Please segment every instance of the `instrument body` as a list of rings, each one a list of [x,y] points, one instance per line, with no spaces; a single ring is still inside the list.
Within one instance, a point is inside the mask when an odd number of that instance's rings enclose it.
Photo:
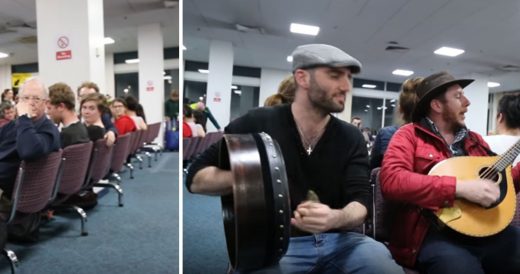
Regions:
[[[221,168],[231,169],[234,179],[233,194],[222,196],[222,208],[228,253],[232,268],[239,271],[256,269],[276,264],[285,253],[287,249],[290,237],[290,224],[291,210],[287,176],[281,150],[275,140],[265,133],[253,134],[226,134],[220,148],[219,159]]]
[[[481,206],[462,199],[456,199],[452,207],[446,208],[442,208],[435,213],[441,222],[458,232],[469,236],[482,237],[493,235],[501,231],[507,227],[514,217],[516,206],[516,196],[511,173],[511,166],[508,166],[504,169],[495,170],[496,176],[493,176],[493,180],[499,185],[501,194],[497,203],[488,208],[481,207]],[[454,176],[459,180],[468,180],[481,178],[483,173],[487,170],[493,169],[493,165],[500,160],[500,156],[461,156],[447,159],[438,163],[430,170],[429,175],[433,175],[444,176],[442,175]]]

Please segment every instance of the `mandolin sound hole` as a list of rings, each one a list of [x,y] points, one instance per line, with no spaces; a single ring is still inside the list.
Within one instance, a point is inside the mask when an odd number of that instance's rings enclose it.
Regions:
[[[485,167],[479,170],[479,177],[482,179],[487,179],[497,183],[501,181],[501,174],[495,169],[491,167]]]

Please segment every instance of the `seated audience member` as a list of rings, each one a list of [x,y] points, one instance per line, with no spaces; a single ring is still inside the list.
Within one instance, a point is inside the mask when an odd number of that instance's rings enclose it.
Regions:
[[[21,161],[35,159],[60,149],[60,142],[59,133],[56,127],[45,115],[46,102],[48,97],[47,90],[43,83],[37,78],[30,78],[24,83],[20,89],[20,101],[16,106],[19,117],[14,121],[0,128],[0,188],[3,192],[2,196],[6,197],[10,199],[13,185]]]
[[[289,104],[293,102],[294,100],[294,96],[296,88],[294,81],[294,77],[291,75],[287,77],[286,77],[279,85],[277,93],[268,97],[264,102],[264,106],[273,106],[281,104]]]
[[[14,106],[9,102],[8,101],[0,103],[0,127],[12,121],[16,118],[16,110]]]
[[[12,89],[5,89],[2,94],[1,96],[1,100],[0,102],[7,102],[13,104],[11,105],[15,105],[15,98],[14,93]]]
[[[380,176],[382,193],[385,198],[400,204],[395,210],[393,226],[390,231],[389,247],[395,259],[404,266],[418,268],[421,273],[444,274],[470,273],[474,274],[495,273],[520,273],[520,260],[516,255],[520,249],[520,227],[508,226],[502,231],[488,237],[473,237],[462,234],[441,223],[434,213],[440,209],[453,206],[455,199],[462,199],[485,208],[496,202],[500,196],[500,189],[494,182],[486,179],[461,180],[453,176],[428,176],[430,169],[438,163],[448,158],[462,156],[487,156],[492,154],[488,145],[479,134],[467,129],[465,122],[465,114],[468,110],[470,102],[462,90],[475,80],[469,79],[456,79],[445,71],[427,76],[413,88],[419,98],[412,114],[412,123],[402,126],[393,136],[384,157]],[[520,179],[519,172],[520,166],[513,168],[513,178],[517,192]]]
[[[12,197],[12,193],[19,166],[22,160],[30,160],[37,159],[60,149],[60,139],[58,129],[45,115],[46,102],[48,97],[46,88],[42,82],[37,78],[30,78],[22,84],[20,91],[20,101],[16,106],[19,117],[13,122],[11,122],[0,128],[0,222],[6,222],[7,214],[11,207],[10,201]],[[8,228],[10,236],[17,239],[36,241],[40,219],[40,213],[30,214],[17,213],[17,216]],[[5,230],[1,232],[5,234]]]
[[[192,109],[188,107],[183,109],[183,116],[184,120],[183,123],[186,123],[190,128],[191,136],[188,137],[204,137],[206,134],[203,128],[200,124],[195,123],[195,119],[193,115],[193,111]]]
[[[512,146],[520,140],[520,93],[515,94],[504,95],[500,100],[498,105],[496,123],[496,135],[484,136],[484,139],[489,145],[493,151],[499,154],[503,154],[505,152]],[[518,156],[512,165],[515,165],[520,162],[520,156]]]
[[[140,105],[138,101],[135,97],[129,95],[124,98],[127,108],[126,113],[134,122],[137,129],[138,130],[145,130],[147,129],[147,125],[144,119],[139,115],[136,113],[139,111]],[[142,110],[142,105],[141,108]]]
[[[119,134],[123,135],[127,133],[132,132],[137,130],[136,126],[133,120],[126,113],[127,108],[126,101],[120,98],[115,98],[112,102],[110,107],[114,118],[114,123],[119,133]]]
[[[241,134],[257,132],[266,132],[280,144],[286,169],[291,203],[291,236],[288,249],[278,265],[252,273],[403,273],[402,268],[397,265],[384,245],[362,234],[350,231],[364,222],[370,205],[370,191],[368,163],[368,154],[361,132],[355,127],[330,114],[343,111],[347,94],[351,88],[352,76],[361,70],[360,62],[336,47],[320,44],[298,46],[293,53],[293,73],[296,85],[295,99],[293,103],[264,108],[257,108],[231,122],[225,129],[226,134]],[[216,143],[194,160],[187,171],[186,186],[190,192],[211,195],[225,195],[233,192],[234,184],[232,171],[218,167],[218,152],[220,143]],[[313,191],[320,199],[309,199],[307,195]]]
[[[70,87],[64,83],[57,83],[49,87],[49,100],[47,104],[47,114],[57,125],[62,124],[60,133],[61,139],[61,144],[62,148],[79,143],[85,143],[90,140],[87,129],[83,123],[79,120],[77,115],[75,112],[75,98],[74,93]]]
[[[106,130],[104,137],[107,141],[108,146],[114,143],[118,133],[116,128],[112,122],[112,118],[111,116],[110,109],[104,107],[104,111],[101,117],[103,125]],[[100,91],[96,83],[90,82],[84,82],[77,88],[78,102],[80,102],[88,94],[98,93],[99,95]]]
[[[81,102],[80,107],[82,120],[86,127],[90,139],[94,142],[99,139],[104,138],[106,129],[105,128],[101,118],[106,108],[105,102],[105,98],[103,95],[96,93],[90,94],[84,97]]]
[[[416,83],[420,82],[423,78],[413,78],[405,81],[402,86],[398,101],[396,120],[398,125],[389,126],[380,129],[378,132],[373,145],[370,156],[370,170],[381,166],[384,154],[393,135],[401,125],[412,122],[411,115],[416,102],[417,97],[414,90],[412,90],[416,85]]]

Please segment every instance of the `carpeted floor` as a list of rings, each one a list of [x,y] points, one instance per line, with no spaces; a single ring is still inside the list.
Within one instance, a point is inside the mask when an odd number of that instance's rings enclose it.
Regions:
[[[20,273],[25,274],[51,273],[55,274],[62,273],[86,274],[97,273],[179,273],[178,264],[179,252],[178,245],[178,153],[163,153],[157,162],[153,162],[152,168],[136,169],[134,180],[128,179],[128,174],[123,174],[124,207],[117,207],[117,196],[113,190],[109,190],[106,195],[102,196],[97,207],[87,212],[88,216],[87,228],[90,234],[85,237],[80,236],[80,221],[75,215],[69,214],[57,217],[42,227],[39,242],[33,245],[8,243],[8,247],[15,251],[20,261]],[[2,256],[0,260],[0,274],[11,273],[6,261]]]
[[[228,260],[221,210],[220,197],[214,197],[190,194],[184,186],[183,195],[183,274],[189,274],[208,273],[223,274],[227,272]]]

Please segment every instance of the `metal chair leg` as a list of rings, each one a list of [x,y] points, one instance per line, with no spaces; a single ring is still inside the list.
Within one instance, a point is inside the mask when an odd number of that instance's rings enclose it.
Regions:
[[[88,235],[88,231],[86,229],[87,215],[85,211],[81,208],[77,206],[73,206],[74,210],[80,215],[81,223],[81,236],[86,236]]]
[[[16,274],[19,266],[19,261],[16,255],[12,250],[5,248],[4,247],[3,254],[9,262],[10,263],[11,273]]]
[[[116,190],[118,194],[118,205],[119,207],[123,207],[123,191],[120,185],[113,183],[97,183],[93,185],[95,186],[106,187],[112,188]]]

